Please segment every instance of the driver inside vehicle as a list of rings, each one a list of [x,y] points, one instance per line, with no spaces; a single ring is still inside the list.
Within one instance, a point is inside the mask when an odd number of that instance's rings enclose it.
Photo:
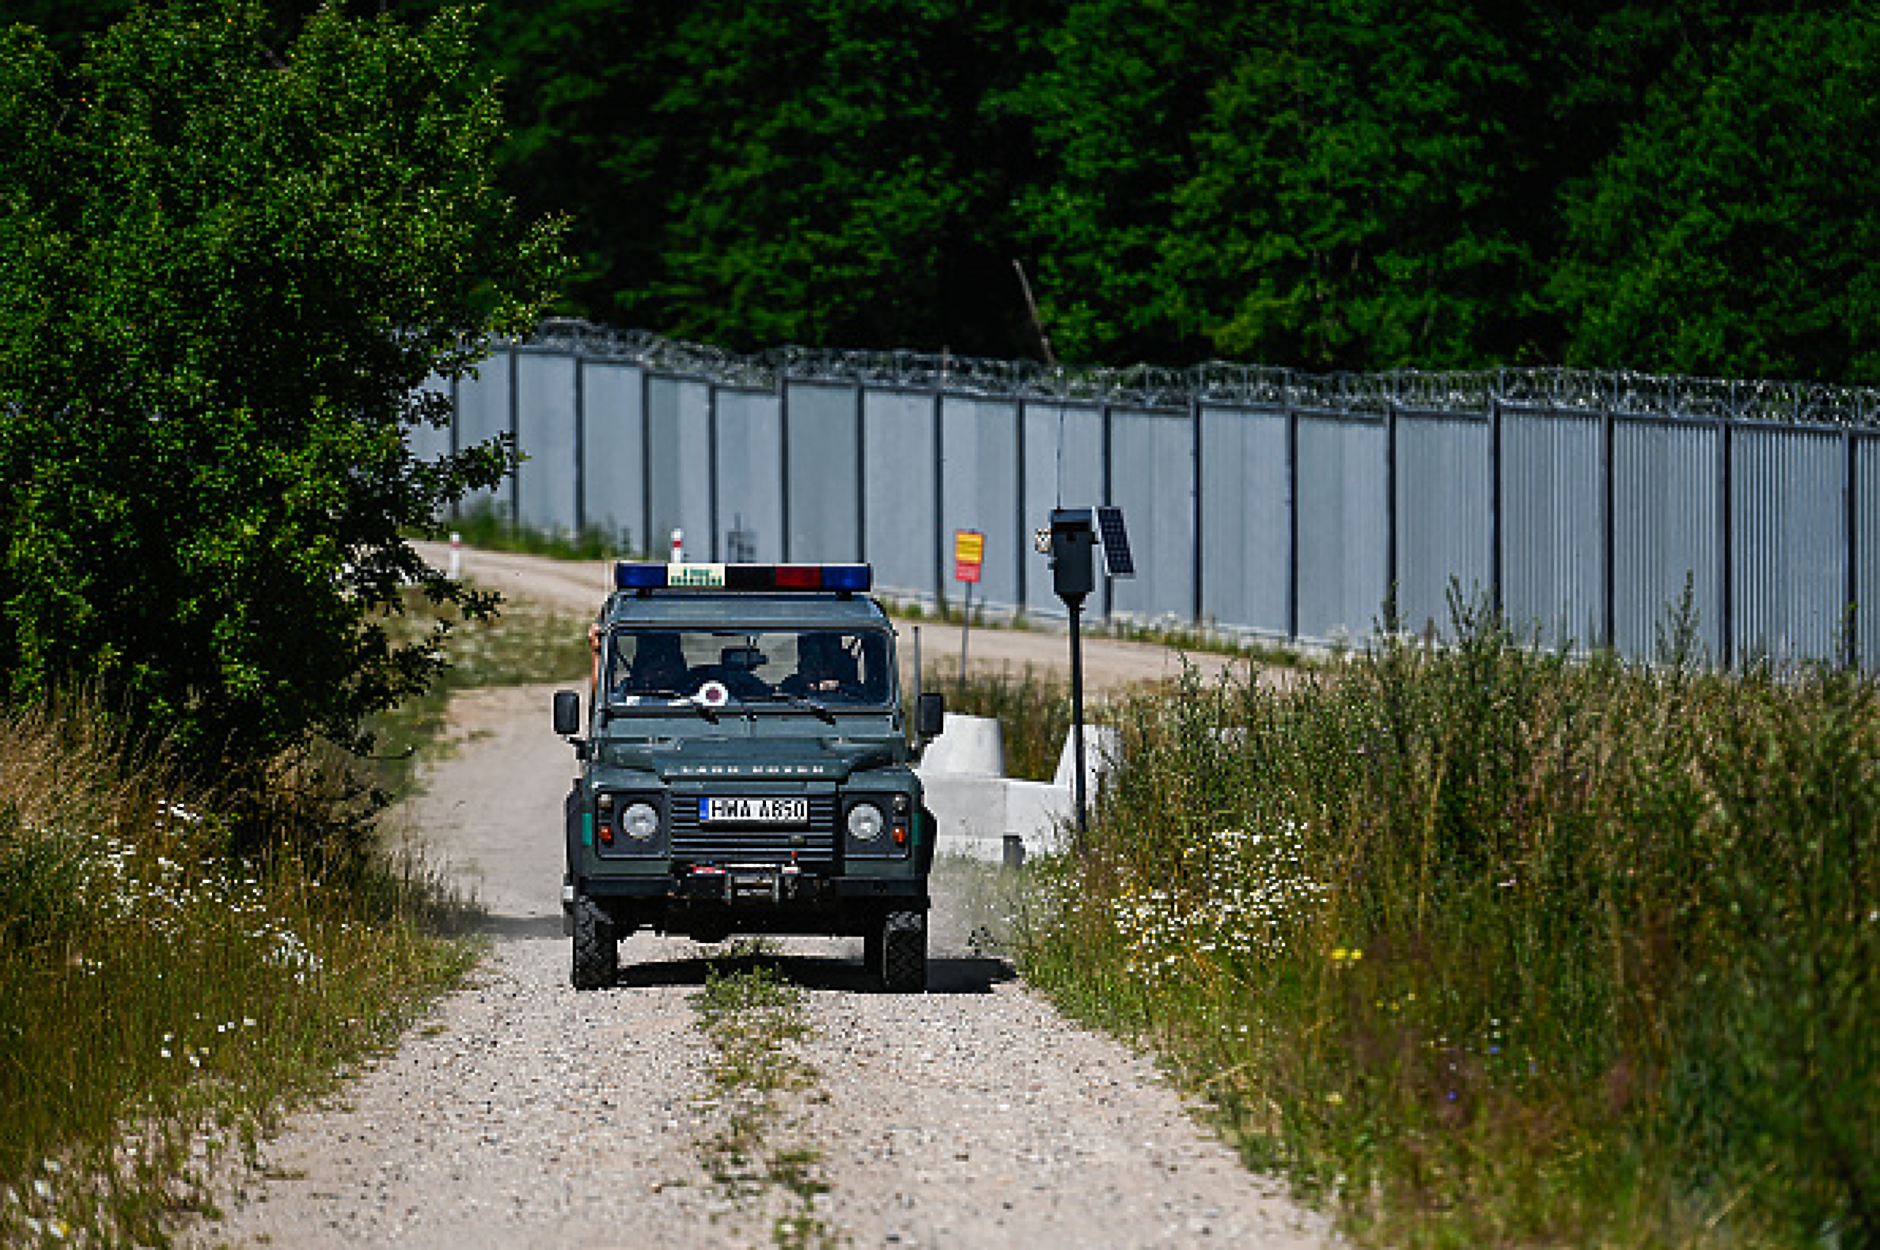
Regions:
[[[843,647],[841,638],[831,633],[805,633],[798,637],[798,667],[796,673],[785,679],[780,688],[786,692],[816,698],[852,698],[859,695],[860,688],[855,658]]]
[[[682,694],[688,693],[690,671],[681,647],[678,635],[672,632],[653,632],[636,635],[634,654],[624,682],[620,685],[619,694],[649,693]]]

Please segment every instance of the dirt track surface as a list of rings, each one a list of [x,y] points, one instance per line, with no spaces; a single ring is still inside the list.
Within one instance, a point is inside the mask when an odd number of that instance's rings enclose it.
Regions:
[[[466,548],[459,557],[463,576],[484,588],[590,618],[612,587],[612,564],[599,561],[580,563]],[[1204,680],[1212,680],[1235,661],[1217,654],[1186,653],[1150,643],[1086,636],[1082,641],[1086,689],[1095,696],[1145,684],[1176,680],[1185,661],[1193,665]],[[1041,672],[1068,674],[1068,636],[1046,630],[974,628],[965,642],[970,670],[991,672],[1005,666],[1021,670],[1028,664]],[[920,627],[925,661],[930,665],[947,659],[956,665],[962,639],[959,625],[897,620],[903,661],[912,656],[912,627]],[[446,543],[420,543],[415,546],[433,566],[447,570],[451,551]]]
[[[569,944],[559,933],[560,808],[575,767],[568,748],[548,730],[549,686],[468,692],[452,703],[452,749],[426,770],[423,795],[403,812],[413,838],[477,892],[491,914],[492,951],[469,987],[447,998],[399,1049],[263,1146],[263,1171],[245,1176],[222,1200],[225,1218],[189,1230],[186,1243],[291,1246],[750,1246],[774,1244],[775,1206],[733,1197],[714,1181],[700,1148],[714,1121],[706,1042],[691,1003],[708,969],[694,943],[639,934],[622,943],[623,977],[615,989],[580,994],[567,987]],[[888,996],[869,987],[856,940],[784,940],[783,975],[801,990],[810,1033],[797,1053],[818,1075],[777,1131],[816,1154],[828,1189],[813,1209],[831,1244],[862,1246],[1308,1246],[1328,1244],[1327,1227],[1205,1133],[1147,1059],[1067,1022],[969,939],[956,895],[960,874],[937,872],[929,993]]]

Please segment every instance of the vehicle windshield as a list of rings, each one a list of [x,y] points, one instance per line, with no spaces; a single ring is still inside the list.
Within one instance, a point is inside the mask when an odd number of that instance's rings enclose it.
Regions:
[[[616,706],[658,705],[684,698],[714,702],[721,686],[724,701],[752,704],[774,703],[786,709],[805,700],[818,705],[886,705],[893,696],[891,652],[886,631],[845,629],[759,630],[670,628],[615,630],[606,683],[608,701]]]

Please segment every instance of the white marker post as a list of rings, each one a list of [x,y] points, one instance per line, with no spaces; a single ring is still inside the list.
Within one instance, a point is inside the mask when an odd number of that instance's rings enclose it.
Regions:
[[[683,530],[675,527],[671,532],[671,548],[670,563],[677,564],[684,562],[683,543]]]
[[[460,533],[453,531],[450,535],[450,553],[448,571],[448,575],[451,580],[460,580],[461,576],[462,563],[461,554],[462,542]]]

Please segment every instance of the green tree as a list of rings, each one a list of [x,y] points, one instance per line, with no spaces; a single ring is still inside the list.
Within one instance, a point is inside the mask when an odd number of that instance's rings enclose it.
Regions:
[[[1194,132],[1204,114],[1209,87],[1227,60],[1239,6],[1219,0],[1168,0],[1148,6],[1128,0],[1077,0],[1043,36],[1047,61],[995,100],[996,106],[1026,119],[1036,134],[1037,156],[1015,187],[1019,233],[1042,319],[1058,354],[1076,361],[1168,360],[1188,353],[1171,317],[1172,292],[1162,282],[1161,261],[1174,229],[1176,195],[1195,172]]]
[[[557,265],[554,228],[522,224],[492,183],[499,114],[465,14],[446,12],[420,30],[320,11],[281,54],[266,45],[264,11],[230,0],[142,9],[91,42],[82,62],[65,64],[27,27],[0,33],[0,353],[0,666],[9,698],[28,699],[64,682],[87,681],[139,723],[172,736],[202,769],[261,763],[317,734],[355,745],[361,717],[420,687],[437,665],[435,637],[398,645],[382,626],[408,580],[475,610],[489,605],[424,569],[400,529],[427,524],[464,491],[500,481],[511,452],[496,443],[421,462],[407,449],[406,431],[444,416],[445,399],[421,384],[470,369],[487,335],[531,329]]]
[[[1370,0],[1329,6],[1297,4],[1268,7],[1245,21],[1233,66],[1217,83],[1195,128],[1196,171],[1174,194],[1177,205],[1161,275],[1184,331],[1205,337],[1221,354],[1321,368],[1472,365],[1519,356],[1536,335],[1536,244],[1550,215],[1545,201],[1531,202],[1533,163],[1542,157],[1532,78],[1519,50],[1531,31],[1520,9],[1440,2],[1408,10]]]
[[[1880,316],[1880,37],[1880,12],[1864,3],[1848,11],[1779,13],[1758,17],[1732,42],[1689,44],[1598,173],[1569,198],[1570,250],[1551,290],[1573,321],[1569,360],[1595,366],[1627,366],[1658,371],[1864,383],[1880,382],[1880,347],[1872,330]]]
[[[994,9],[958,0],[706,0],[689,9],[670,46],[667,85],[650,119],[673,154],[657,298],[670,329],[747,349],[788,342],[859,347],[929,346],[976,352],[1009,347],[1025,316],[1006,244],[1009,216],[998,193],[1020,151],[1008,127],[979,108],[988,88],[1022,52],[1025,5]]]

